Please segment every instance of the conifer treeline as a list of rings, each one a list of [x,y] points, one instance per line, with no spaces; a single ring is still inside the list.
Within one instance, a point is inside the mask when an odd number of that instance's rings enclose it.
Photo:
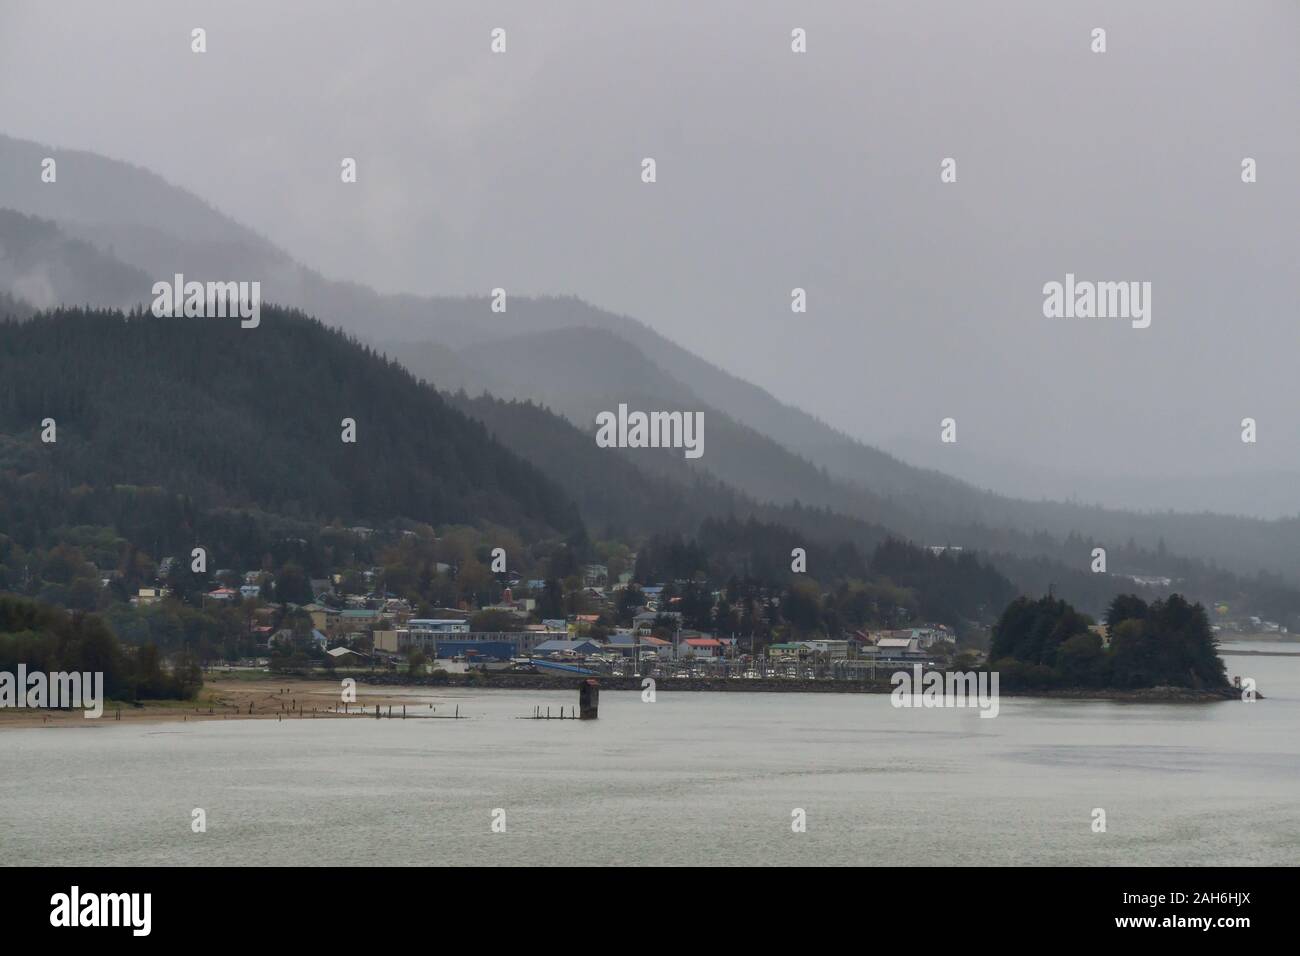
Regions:
[[[1019,597],[1007,607],[994,629],[989,665],[1004,674],[1009,686],[1047,686],[1143,688],[1157,686],[1216,688],[1227,686],[1225,670],[1205,608],[1176,594],[1149,604],[1133,594],[1116,596],[1106,614],[1107,641],[1093,629],[1094,621],[1064,601],[1049,595],[1038,599]]]
[[[0,322],[0,432],[8,437],[0,448],[0,464],[17,496],[0,515],[7,529],[57,521],[109,524],[115,512],[131,512],[134,501],[113,492],[124,485],[162,488],[176,501],[148,504],[171,512],[163,525],[187,525],[200,512],[223,508],[251,508],[301,520],[375,522],[400,517],[436,524],[487,521],[537,534],[574,531],[582,524],[576,509],[558,486],[488,436],[484,427],[457,411],[395,363],[298,313],[265,307],[258,329],[241,329],[237,320],[157,318],[148,315],[63,309],[22,323]],[[40,443],[41,421],[55,419],[57,442]],[[356,420],[356,444],[341,441],[343,418]]]

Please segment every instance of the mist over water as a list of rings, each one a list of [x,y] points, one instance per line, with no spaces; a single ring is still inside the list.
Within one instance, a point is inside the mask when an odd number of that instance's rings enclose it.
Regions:
[[[1300,658],[1227,656],[1229,673],[1255,677],[1267,699],[1253,704],[1130,704],[1003,697],[998,719],[979,719],[977,710],[895,710],[885,695],[711,693],[662,693],[649,705],[635,692],[604,692],[597,722],[514,720],[540,706],[573,706],[573,692],[439,693],[432,701],[459,707],[471,720],[264,720],[6,731],[0,738],[0,846],[5,864],[285,865],[630,864],[1293,864],[1300,849],[1300,734]],[[207,810],[208,834],[190,832],[192,808]],[[1106,810],[1108,833],[1090,832],[1093,808]],[[793,809],[807,810],[807,833],[790,832]],[[490,832],[493,809],[506,810],[506,833]]]

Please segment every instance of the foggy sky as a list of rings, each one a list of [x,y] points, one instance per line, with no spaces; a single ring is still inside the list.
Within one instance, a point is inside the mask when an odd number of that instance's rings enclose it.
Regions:
[[[0,2],[0,131],[142,164],[194,192],[332,278],[356,279],[382,290],[438,294],[572,294],[639,319],[699,354],[858,437],[1011,492],[1088,495],[1095,476],[1198,478],[1300,468],[1297,288],[1300,284],[1300,5],[1293,2],[998,3],[535,3]],[[1136,331],[1123,319],[1044,319],[1042,285],[1070,272],[1082,279],[1152,282],[1152,327]],[[940,445],[940,418],[958,420],[958,446]],[[358,159],[359,184],[339,183],[341,157]],[[808,289],[809,314],[790,313],[790,289]],[[189,52],[191,27],[208,29],[208,53]],[[508,30],[508,53],[489,53],[489,30]],[[1258,445],[1240,442],[1240,420],[1259,420]],[[790,53],[790,29],[808,30],[808,54]],[[1089,52],[1091,28],[1107,28],[1109,52]],[[957,159],[958,183],[939,183],[940,160]],[[640,160],[657,159],[658,183],[640,183]],[[1240,161],[1258,160],[1259,183],[1241,183]]]

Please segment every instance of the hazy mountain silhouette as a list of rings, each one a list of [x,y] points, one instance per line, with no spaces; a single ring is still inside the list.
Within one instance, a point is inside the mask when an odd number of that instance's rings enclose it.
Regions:
[[[1070,534],[1117,550],[1132,541],[1134,551],[1200,558],[1248,575],[1266,569],[1300,581],[1294,561],[1300,542],[1300,519],[1260,520],[1208,514],[1140,513],[1065,502],[1029,502],[985,491],[932,469],[918,468],[849,437],[682,348],[637,321],[568,297],[510,297],[506,313],[491,312],[488,299],[383,295],[354,283],[331,281],[298,264],[263,238],[149,171],[90,153],[60,149],[58,186],[39,182],[39,160],[53,151],[26,141],[0,136],[0,205],[54,220],[67,232],[139,271],[122,273],[123,281],[143,284],[137,301],[148,301],[150,281],[180,272],[191,278],[261,280],[264,300],[288,303],[376,344],[442,389],[538,400],[560,411],[581,428],[591,428],[593,414],[624,403],[706,412],[706,456],[688,464],[679,455],[646,453],[636,461],[649,471],[669,477],[705,472],[760,502],[813,504],[891,528],[925,543],[1001,550],[1027,557],[1038,553],[1086,569],[1089,553],[1073,553]],[[74,282],[51,286],[60,301],[77,301]],[[5,291],[27,299],[11,282]]]
[[[101,307],[124,307],[136,303],[141,287],[147,290],[149,281],[142,271],[125,265],[103,252],[91,242],[70,238],[51,221],[30,217],[8,209],[0,209],[0,289],[35,308],[49,308],[64,304],[80,304]]]

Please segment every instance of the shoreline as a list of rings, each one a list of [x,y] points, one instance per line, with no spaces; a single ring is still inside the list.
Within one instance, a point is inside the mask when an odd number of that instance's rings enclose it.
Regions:
[[[273,675],[213,680],[206,684],[196,701],[106,702],[102,717],[88,720],[80,710],[65,711],[16,708],[0,709],[0,728],[88,727],[125,722],[156,723],[226,720],[343,719],[366,717],[374,720],[374,708],[399,710],[405,704],[413,717],[451,716],[440,712],[456,706],[457,698],[431,704],[426,693],[431,689],[483,691],[561,691],[575,696],[580,679],[530,674],[496,674],[489,676],[454,674],[436,679],[402,674],[343,674],[356,680],[358,700],[341,712],[340,681]],[[657,678],[655,688],[661,692],[889,694],[894,690],[890,681],[759,679]],[[1127,703],[1203,703],[1240,700],[1240,691],[1234,688],[1202,689],[1159,687],[1138,689],[1098,689],[1070,688],[999,691],[999,697]],[[599,676],[601,690],[641,692],[641,677],[619,678]]]
[[[347,719],[362,716],[363,708],[371,708],[370,718],[374,719],[373,708],[419,704],[428,712],[428,700],[398,693],[365,693],[360,691],[361,679],[357,678],[359,700],[345,713],[336,711],[341,699],[339,682],[314,678],[293,680],[278,674],[255,679],[219,679],[206,682],[195,701],[105,702],[102,717],[87,719],[81,710],[63,710],[12,708],[0,708],[0,730],[12,728],[96,726],[125,723],[168,723],[198,721],[312,719]]]
[[[1225,649],[1220,647],[1218,653],[1222,656],[1258,656],[1281,657],[1300,657],[1300,651],[1266,650],[1244,649],[1239,650],[1233,649]]]
[[[737,679],[703,678],[655,678],[656,691],[765,693],[891,694],[894,688],[889,680],[865,681],[779,678]],[[1034,697],[1046,699],[1098,700],[1142,702],[1203,702],[1240,700],[1240,690],[1233,687],[1206,689],[1156,687],[1132,689],[1112,688],[1063,688],[999,690],[1000,697]],[[466,688],[480,690],[502,689],[525,690],[576,690],[580,679],[531,674],[497,674],[484,677],[456,674],[437,679],[384,674],[354,675],[358,685]],[[641,691],[643,678],[597,675],[602,690]]]

